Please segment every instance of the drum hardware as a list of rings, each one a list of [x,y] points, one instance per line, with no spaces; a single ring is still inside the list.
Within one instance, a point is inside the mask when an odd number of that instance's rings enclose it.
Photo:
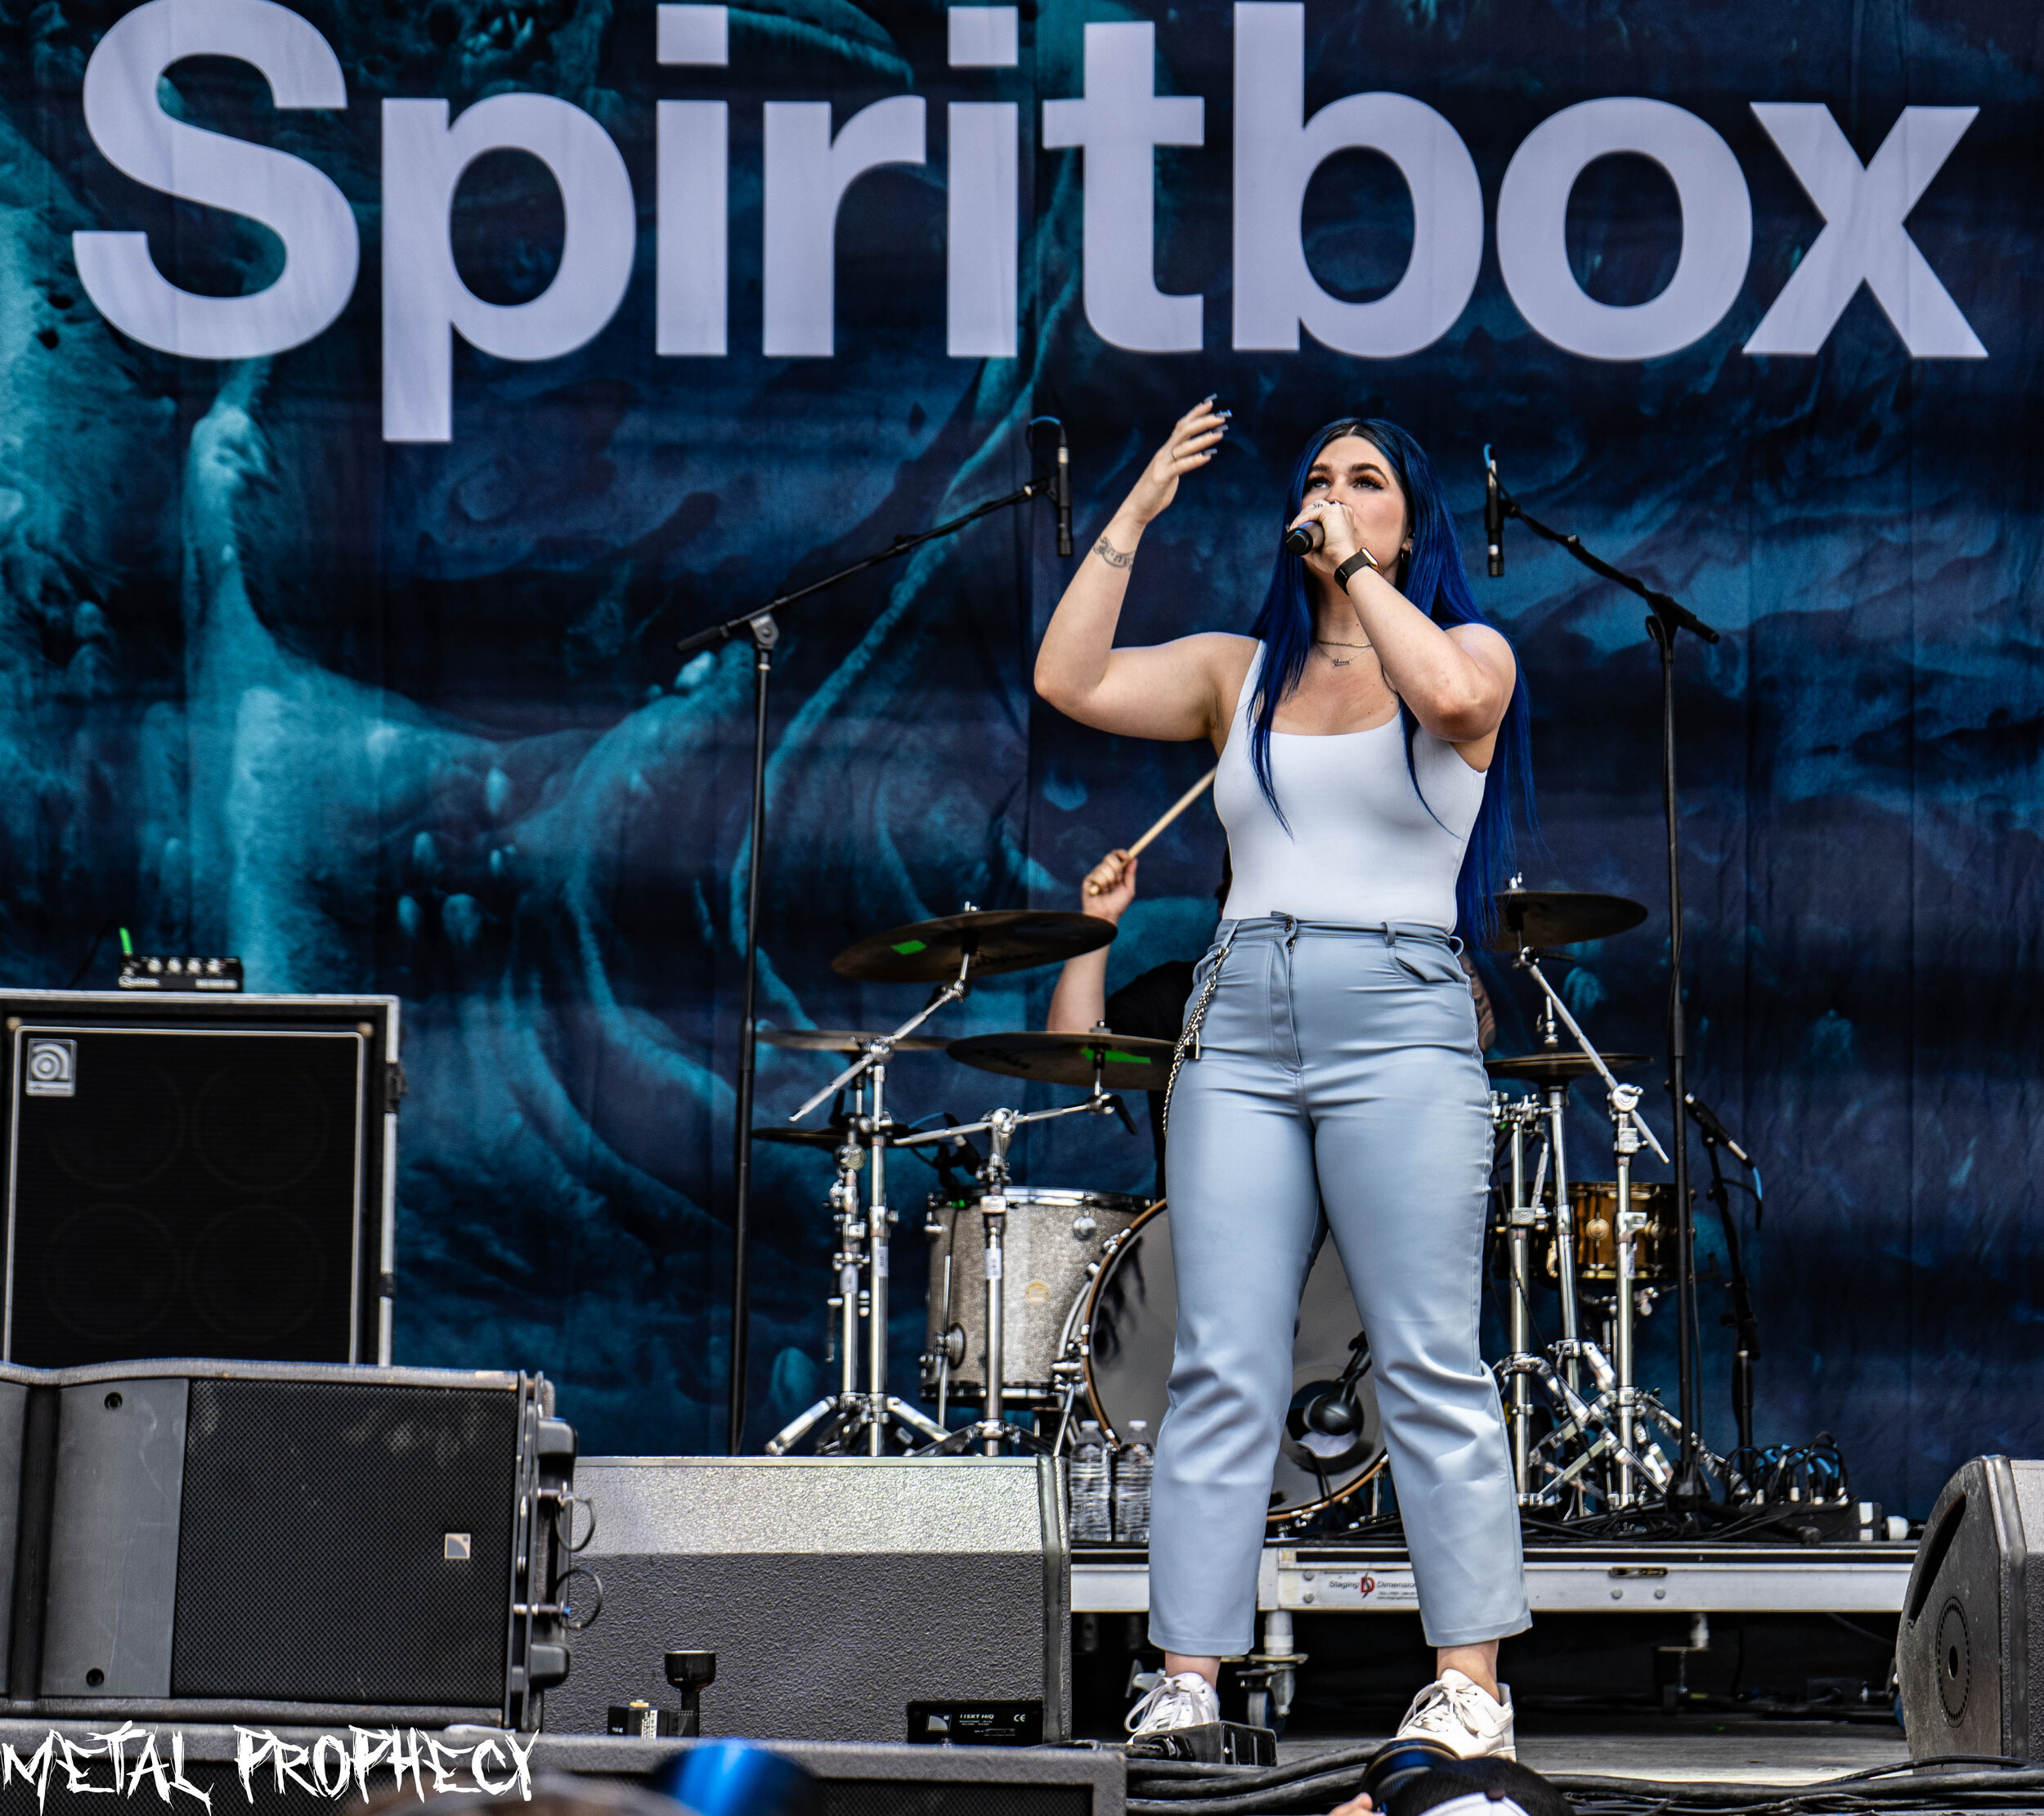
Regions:
[[[763,870],[768,838],[766,780],[773,652],[781,639],[781,618],[797,606],[872,568],[904,557],[917,547],[949,536],[984,516],[1039,498],[1051,498],[1059,504],[1060,552],[1069,554],[1069,469],[1061,465],[1036,473],[1018,489],[914,533],[897,533],[885,547],[800,586],[783,586],[771,597],[677,641],[675,650],[685,659],[742,639],[753,647],[754,711],[745,902],[740,1045],[734,1137],[733,1253],[728,1451],[735,1456],[742,1451],[749,1329],[748,1247],[751,1182],[750,1133],[755,1087],[757,973]]]
[[[982,1418],[953,1433],[939,1428],[923,1455],[954,1454],[977,1443],[985,1455],[998,1456],[1007,1444],[1033,1452],[1047,1449],[1039,1436],[1007,1419],[1006,1255],[1010,1172],[1007,1154],[1017,1130],[1030,1123],[1080,1114],[1115,1114],[1128,1123],[1127,1111],[1118,1096],[1101,1088],[1099,1060],[1096,1060],[1093,1090],[1085,1101],[1026,1114],[1003,1107],[991,1110],[979,1121],[898,1139],[890,1145],[905,1148],[986,1132],[990,1150],[979,1176],[987,1189],[978,1202],[983,1231],[982,1269],[985,1375]],[[945,1376],[965,1358],[965,1333],[958,1334],[957,1361],[953,1361],[952,1325],[947,1303],[939,1365]],[[947,1253],[947,1266],[956,1261],[955,1253]]]
[[[1645,912],[1621,898],[1568,896],[1522,890],[1516,886],[1499,897],[1500,912],[1516,916],[1516,963],[1540,989],[1540,1051],[1488,1063],[1491,1076],[1524,1079],[1541,1087],[1543,1101],[1493,1096],[1493,1117],[1509,1137],[1510,1354],[1497,1368],[1507,1397],[1515,1478],[1522,1505],[1552,1506],[1569,1493],[1580,1514],[1593,1495],[1612,1511],[1638,1507],[1648,1494],[1665,1495],[1675,1475],[1654,1437],[1654,1428],[1682,1444],[1702,1469],[1734,1491],[1737,1473],[1699,1444],[1636,1378],[1636,1325],[1644,1280],[1659,1278],[1659,1221],[1642,1207],[1670,1190],[1633,1186],[1634,1159],[1644,1146],[1668,1159],[1638,1110],[1641,1087],[1620,1083],[1612,1068],[1643,1063],[1637,1056],[1600,1055],[1544,975],[1531,930],[1586,940],[1636,925]],[[1616,1180],[1612,1187],[1567,1180],[1563,1123],[1568,1085],[1594,1073],[1605,1084]],[[1541,1182],[1553,1163],[1551,1265],[1562,1298],[1563,1335],[1543,1356],[1532,1352],[1531,1256],[1535,1236],[1549,1222],[1541,1205]],[[1583,1273],[1612,1280],[1611,1357],[1580,1330],[1580,1280]],[[1536,1443],[1531,1440],[1532,1389],[1537,1386],[1551,1402],[1551,1429]],[[1543,1149],[1530,1190],[1526,1177],[1526,1140],[1540,1128]],[[1609,1231],[1609,1276],[1587,1239]],[[1611,1215],[1594,1222],[1598,1195],[1611,1190]],[[1558,1035],[1564,1028],[1580,1051],[1562,1052]],[[1651,1235],[1656,1266],[1639,1265]],[[1583,1398],[1581,1370],[1589,1370],[1594,1397]]]
[[[895,1214],[886,1204],[885,1155],[900,1138],[884,1104],[888,1065],[897,1035],[849,1036],[862,1044],[862,1059],[843,1076],[854,1099],[835,1152],[837,1175],[828,1196],[838,1239],[832,1262],[836,1291],[827,1300],[840,1372],[837,1392],[814,1403],[766,1442],[767,1455],[782,1455],[815,1432],[818,1451],[841,1455],[862,1446],[870,1456],[885,1455],[890,1428],[910,1446],[943,1437],[944,1428],[916,1407],[886,1392],[890,1240]],[[861,1320],[866,1324],[864,1392],[858,1388]],[[862,1206],[858,1176],[864,1170],[871,1176],[867,1200]],[[811,1101],[806,1110],[843,1087],[831,1087]]]

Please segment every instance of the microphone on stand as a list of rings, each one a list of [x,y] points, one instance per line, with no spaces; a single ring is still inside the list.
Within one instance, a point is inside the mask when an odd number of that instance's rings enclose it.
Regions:
[[[1057,554],[1061,557],[1071,556],[1074,548],[1072,522],[1072,494],[1069,450],[1065,428],[1060,420],[1057,424],[1057,449],[1053,475],[1052,495],[1056,516]]]
[[[1311,519],[1289,530],[1283,539],[1283,549],[1287,553],[1301,556],[1319,550],[1324,544],[1325,534],[1321,521]]]
[[[1733,1139],[1715,1113],[1692,1092],[1685,1095],[1685,1105],[1690,1116],[1697,1123],[1706,1138],[1722,1146],[1743,1165],[1750,1168],[1753,1164],[1749,1155]]]
[[[1489,443],[1485,445],[1484,452],[1486,469],[1486,485],[1485,522],[1488,547],[1488,571],[1490,577],[1502,577],[1504,569],[1503,543],[1504,512],[1497,470]]]

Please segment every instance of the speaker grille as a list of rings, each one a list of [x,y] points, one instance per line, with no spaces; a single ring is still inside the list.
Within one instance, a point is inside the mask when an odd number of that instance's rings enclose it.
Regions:
[[[194,1380],[191,1391],[173,1662],[174,1697],[489,1707],[502,1702],[516,1479],[518,1397],[507,1392],[325,1383]],[[450,1558],[450,1534],[467,1536],[466,1558]]]
[[[13,1224],[10,1361],[44,1368],[146,1356],[202,1356],[253,1361],[352,1361],[364,1119],[365,1040],[352,1024],[338,1031],[51,1028],[72,1052],[69,1094],[28,1091],[29,1067],[17,1064],[13,1093],[16,1139],[11,1208]],[[17,1061],[39,1029],[25,1025],[13,1043]]]

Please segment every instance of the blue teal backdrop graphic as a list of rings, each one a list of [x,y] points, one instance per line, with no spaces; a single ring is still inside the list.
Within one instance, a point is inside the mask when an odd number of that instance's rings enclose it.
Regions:
[[[1469,146],[1491,224],[1469,303],[1439,339],[1382,359],[1330,352],[1309,334],[1296,352],[1235,351],[1230,337],[1230,10],[1197,0],[1153,13],[1054,1],[1023,18],[1013,69],[952,70],[940,6],[823,0],[733,7],[728,68],[661,68],[652,7],[607,0],[307,1],[349,84],[347,111],[280,112],[245,64],[201,58],[171,72],[163,104],[198,124],[280,146],[324,169],[347,196],[363,238],[352,302],[325,333],[261,361],[179,359],[110,327],[83,291],[69,235],[78,228],[141,228],[172,281],[234,296],[275,280],[276,239],[237,214],[173,201],[110,166],[85,130],[82,72],[119,0],[0,0],[0,947],[11,983],[61,985],[115,916],[142,946],[243,956],[267,990],[391,990],[402,998],[412,1086],[402,1120],[398,1357],[414,1363],[545,1369],[594,1451],[721,1447],[750,671],[735,648],[678,668],[676,636],[1021,479],[1032,414],[1061,415],[1078,476],[1083,547],[1172,419],[1213,389],[1238,431],[1143,545],[1126,630],[1138,639],[1247,626],[1277,527],[1280,482],[1304,434],[1338,414],[1387,414],[1432,447],[1480,565],[1481,450],[1531,509],[1669,588],[1724,630],[1681,652],[1684,830],[1696,1083],[1760,1157],[1765,1229],[1750,1242],[1765,1353],[1759,1370],[1764,1441],[1831,1431],[1862,1491],[1921,1513],[1955,1462],[2044,1449],[2044,1244],[2037,1213],[2038,778],[2044,723],[2037,434],[2044,348],[2024,281],[2039,224],[2040,43],[2033,16],[2002,0],[1315,0],[1307,12],[1308,109],[1356,91],[1409,93],[1437,108]],[[1047,515],[1009,514],[846,588],[789,621],[773,724],[762,1012],[771,1022],[890,1025],[921,999],[837,978],[830,957],[865,932],[958,907],[1073,904],[1079,877],[1108,846],[1128,840],[1210,760],[1203,747],[1141,746],[1086,732],[1033,700],[1029,672],[1064,569]],[[639,264],[623,304],[579,351],[527,365],[456,347],[453,440],[386,444],[380,432],[379,103],[444,97],[456,114],[493,94],[535,92],[592,114],[621,150],[639,212]],[[1541,120],[1613,94],[1671,101],[1731,147],[1751,197],[1752,253],[1742,288],[1701,339],[1652,359],[1587,358],[1529,327],[1507,290],[1495,249],[1499,188],[1515,148]],[[1659,837],[1656,693],[1638,606],[1561,556],[1514,540],[1508,575],[1478,596],[1517,642],[1535,703],[1545,845],[1526,859],[1528,881],[1636,895],[1652,907],[1641,929],[1579,953],[1571,1002],[1611,1044],[1659,1051],[1668,924]],[[1986,359],[1913,359],[1879,301],[1862,288],[1818,351],[1758,357],[1742,350],[1825,217],[1755,119],[1754,101],[1827,103],[1862,164],[1910,105],[1980,110],[1907,221]],[[1153,19],[1159,92],[1205,98],[1204,141],[1155,160],[1158,288],[1205,298],[1203,349],[1175,354],[1110,346],[1088,325],[1081,285],[1083,154],[1042,149],[1039,105],[1081,92],[1087,24]],[[760,349],[761,102],[927,95],[931,161],[861,177],[837,225],[836,354],[770,360]],[[654,352],[654,103],[663,97],[731,103],[730,342],[721,357]],[[946,354],[944,101],[1020,103],[1020,356]],[[758,1175],[751,1435],[756,1444],[823,1381],[827,1165],[802,1151],[766,1150]],[[1638,304],[1676,273],[1683,216],[1659,166],[1634,155],[1590,164],[1573,189],[1566,235],[1575,280],[1602,303]],[[563,239],[552,181],[531,158],[497,153],[464,180],[450,232],[464,279],[486,300],[512,303],[552,276]],[[1300,231],[1319,280],[1350,301],[1383,294],[1404,270],[1414,204],[1393,164],[1344,151],[1320,169]],[[1204,808],[1144,859],[1142,899],[1113,951],[1114,979],[1195,950],[1210,926],[1220,835]],[[1024,1176],[1039,1184],[1136,1188],[1145,1145],[1112,1126],[1062,1124],[1029,1137]],[[904,1059],[897,1100],[909,1115],[984,1109],[1002,1087],[937,1056]],[[993,980],[950,1020],[955,1032],[1031,1024],[1047,1000],[1047,973]],[[925,1173],[907,1162],[896,1366],[914,1356]],[[1703,1288],[1710,1436],[1729,1442],[1721,1276]],[[783,1115],[827,1075],[814,1056],[763,1055],[762,1108]],[[1518,980],[1493,966],[1500,1047],[1531,1039]],[[1673,1393],[1671,1313],[1656,1316],[1654,1374]],[[1594,1176],[1601,1114],[1585,1100],[1577,1170]]]

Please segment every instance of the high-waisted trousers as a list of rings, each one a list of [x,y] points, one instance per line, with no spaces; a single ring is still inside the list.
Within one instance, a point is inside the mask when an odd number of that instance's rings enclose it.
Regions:
[[[1196,971],[1189,1016],[1219,966],[1194,1057],[1184,1062],[1168,1106],[1167,1180],[1177,1300],[1176,1355],[1154,1461],[1150,1571],[1151,1643],[1181,1655],[1228,1657],[1252,1649],[1257,1573],[1282,1424],[1289,1408],[1297,1311],[1323,1212],[1360,1309],[1428,1643],[1437,1647],[1481,1643],[1529,1625],[1517,1503],[1499,1394],[1478,1350],[1478,1315],[1491,1135],[1472,995],[1454,943],[1437,928],[1329,926],[1278,916],[1222,923]]]

